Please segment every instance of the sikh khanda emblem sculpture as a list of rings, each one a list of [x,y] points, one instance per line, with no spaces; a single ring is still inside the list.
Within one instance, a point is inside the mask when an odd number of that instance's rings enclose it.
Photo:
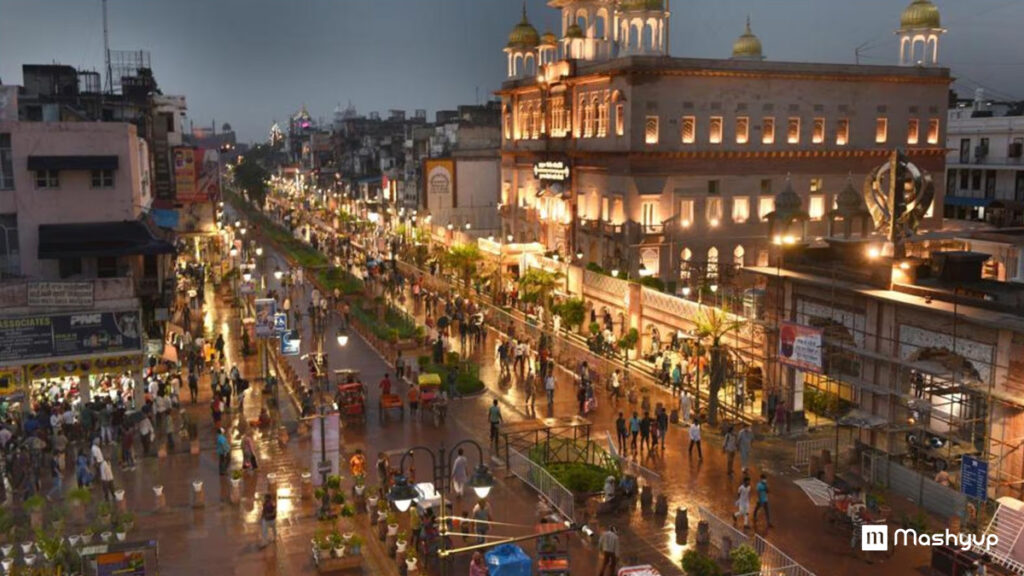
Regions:
[[[898,151],[894,151],[886,163],[872,170],[867,176],[864,186],[864,198],[877,230],[885,235],[887,240],[893,246],[893,258],[905,258],[905,241],[916,232],[934,199],[934,184],[931,175],[921,170]]]

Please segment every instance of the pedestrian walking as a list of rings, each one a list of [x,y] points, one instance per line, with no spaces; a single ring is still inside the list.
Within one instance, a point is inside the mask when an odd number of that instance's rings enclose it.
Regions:
[[[101,462],[99,467],[100,471],[99,477],[100,477],[104,500],[110,502],[114,497],[114,476],[109,462],[105,460]]]
[[[531,413],[535,412],[535,405],[536,395],[535,390],[537,377],[532,367],[531,367],[525,380],[526,404],[527,407]]]
[[[219,428],[216,440],[216,451],[218,456],[219,474],[222,476],[226,475],[230,459],[230,444],[226,436],[223,428]]]
[[[644,415],[639,424],[640,428],[640,451],[642,452],[646,446],[649,451],[651,447],[650,437],[652,420],[649,413],[645,411]]]
[[[749,528],[749,503],[751,486],[749,477],[744,477],[737,491],[737,499],[735,504],[738,510],[733,514],[733,524],[736,525],[738,518],[743,517],[743,527],[745,530]]]
[[[470,566],[469,572],[469,576],[488,576],[489,570],[480,551],[476,551],[473,555]]]
[[[88,458],[84,451],[79,450],[76,462],[76,481],[79,488],[83,487],[87,488],[92,484],[93,474],[89,471]],[[12,484],[17,484],[12,479]],[[14,471],[12,469],[12,477]]]
[[[723,449],[727,458],[727,471],[729,476],[732,476],[734,472],[734,461],[738,446],[737,445],[737,437],[733,430],[733,426],[729,426],[723,438]]]
[[[765,473],[761,473],[759,481],[756,487],[757,499],[753,515],[753,523],[756,528],[758,514],[760,510],[764,510],[767,526],[769,528],[773,527],[770,518],[770,512],[768,500],[768,487]]]
[[[547,396],[547,402],[549,414],[553,408],[555,388],[555,380],[553,371],[549,371],[545,379],[545,389]]]
[[[679,416],[680,422],[684,423],[684,424],[690,421],[691,411],[691,399],[687,391],[683,389],[679,398]]]
[[[256,454],[255,445],[251,431],[247,431],[243,437],[241,444],[243,457],[243,469],[250,471],[256,471],[258,468],[258,459]]]
[[[611,525],[601,536],[598,543],[599,554],[601,555],[599,562],[600,566],[598,576],[617,576],[616,572],[619,553],[619,540],[616,527]]]
[[[616,430],[620,454],[627,454],[627,446],[628,434],[627,423],[623,413],[620,411],[616,420]]]
[[[688,456],[692,459],[693,448],[696,446],[698,455],[698,460],[703,461],[701,443],[701,428],[699,420],[695,419],[689,427],[689,439]]]
[[[193,405],[197,404],[198,394],[198,376],[196,372],[190,371],[188,378],[188,385],[190,393],[190,400]]]
[[[747,474],[749,467],[749,462],[753,439],[753,433],[749,424],[745,423],[737,436],[738,451],[740,455],[741,467],[743,474]]]
[[[452,491],[457,497],[461,498],[464,494],[464,489],[468,481],[468,462],[465,456],[462,448],[459,448],[455,459],[452,464]]]
[[[640,423],[638,413],[634,411],[629,423],[631,436],[631,446],[632,452],[635,456],[637,452],[637,441],[640,430]]]
[[[776,434],[781,435],[787,430],[787,412],[785,399],[780,399],[775,408],[773,424]]]
[[[503,420],[499,405],[497,399],[494,399],[492,405],[489,409],[488,414],[488,418],[490,425],[490,439],[493,446],[497,449],[499,436],[499,427]]]
[[[669,417],[666,409],[662,405],[658,410],[656,418],[656,425],[658,432],[658,437],[660,441],[662,451],[665,451],[665,442],[669,421]]]
[[[58,499],[62,496],[63,476],[63,470],[61,454],[54,452],[50,458],[50,469],[52,480],[52,486],[46,496],[47,501],[52,501]]]
[[[474,521],[474,530],[478,537],[477,543],[481,544],[485,542],[487,533],[489,532],[490,522],[492,518],[489,506],[486,500],[480,499],[474,508],[472,513],[472,517]]]
[[[277,538],[276,523],[277,508],[274,495],[270,493],[265,493],[261,513],[261,539],[260,548],[265,547],[271,541],[276,542]],[[273,538],[267,538],[272,531]]]

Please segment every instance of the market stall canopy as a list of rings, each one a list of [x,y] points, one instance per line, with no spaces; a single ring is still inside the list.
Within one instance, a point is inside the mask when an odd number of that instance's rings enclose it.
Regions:
[[[39,225],[39,238],[38,259],[57,259],[73,257],[111,257],[133,255],[153,255],[174,253],[176,248],[170,243],[157,237],[145,222],[138,221],[61,224]]]
[[[888,423],[887,419],[881,416],[872,414],[860,409],[853,409],[837,421],[837,425],[866,429],[870,429],[883,427]]]

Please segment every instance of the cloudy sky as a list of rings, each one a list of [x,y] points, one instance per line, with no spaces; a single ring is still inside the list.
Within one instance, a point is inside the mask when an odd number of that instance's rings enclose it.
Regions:
[[[264,139],[272,119],[283,119],[304,103],[314,117],[329,118],[337,104],[351,101],[360,112],[393,108],[437,110],[486,99],[501,84],[506,64],[501,50],[521,11],[521,0],[109,0],[111,50],[148,49],[157,79],[164,93],[187,95],[190,116],[197,125],[230,122],[245,140]],[[671,49],[674,56],[727,57],[748,13],[752,16],[754,30],[762,39],[768,59],[778,60],[851,62],[859,45],[864,63],[892,64],[898,55],[893,31],[908,0],[671,0]],[[1024,42],[1017,31],[1024,20],[1024,0],[936,0],[949,32],[941,45],[940,60],[951,67],[961,94],[969,94],[980,85],[990,90],[990,97],[1024,99]],[[21,84],[21,64],[57,62],[99,71],[103,66],[101,0],[0,0],[0,78],[7,84]],[[558,31],[558,13],[541,0],[526,0],[530,19],[538,29]]]

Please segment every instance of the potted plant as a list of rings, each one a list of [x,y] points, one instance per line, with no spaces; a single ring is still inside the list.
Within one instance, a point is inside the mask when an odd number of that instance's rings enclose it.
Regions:
[[[239,469],[236,469],[231,472],[230,481],[233,488],[237,488],[240,484],[243,477],[243,470]],[[269,480],[269,474],[268,476],[268,482]]]
[[[399,525],[396,517],[393,513],[389,513],[386,518],[387,524],[387,536],[393,536],[397,535]]]
[[[163,492],[163,485],[157,484],[152,487],[154,493],[156,497],[158,497],[162,496]]]
[[[13,544],[4,544],[0,549],[4,558],[10,557],[11,553],[13,552],[14,546]]]
[[[363,539],[357,534],[352,534],[351,538],[348,541],[348,547],[352,554],[353,555],[361,555],[361,547],[363,543]]]
[[[97,507],[97,519],[100,525],[105,527],[109,525],[111,521],[111,505],[107,502],[101,502]]]
[[[344,556],[345,546],[341,534],[335,530],[329,537],[332,550],[333,557],[338,558],[343,558]]]
[[[30,518],[30,524],[33,529],[37,530],[42,528],[43,522],[43,507],[46,502],[44,497],[38,493],[25,500],[24,505],[25,509],[29,512]]]
[[[124,542],[127,534],[127,530],[122,521],[115,522],[114,529],[115,535],[118,542]]]
[[[94,529],[90,527],[86,527],[80,535],[80,538],[83,545],[89,545],[92,541],[95,533]]]
[[[125,512],[125,513],[121,515],[120,520],[121,525],[123,526],[126,532],[132,530],[134,526],[135,517],[133,513],[129,512]]]
[[[5,557],[0,563],[1,564],[5,574],[10,573],[13,566],[14,560],[9,557]]]
[[[761,560],[757,553],[751,546],[745,544],[737,547],[730,551],[729,555],[731,567],[733,574],[748,574],[761,572]]]
[[[408,537],[407,532],[401,531],[396,534],[396,554],[400,554],[404,553],[407,547],[408,541]]]
[[[105,531],[100,534],[101,540],[104,543],[109,543],[112,537],[113,537],[113,533],[110,531]]]
[[[350,504],[346,504],[341,507],[340,512],[340,516],[344,518],[352,518],[355,514],[355,510]]]
[[[377,489],[372,487],[366,494],[367,511],[371,513],[376,510],[379,499]]]
[[[688,576],[721,576],[721,570],[715,561],[706,555],[695,549],[691,549],[683,555],[682,564],[683,569]]]
[[[355,477],[355,482],[354,491],[356,496],[363,496],[366,488],[365,483],[365,475],[359,475]]]
[[[314,537],[313,542],[316,549],[320,551],[322,556],[327,556],[331,546],[330,535],[324,531],[319,531]]]
[[[417,570],[418,558],[417,553],[414,551],[407,555],[405,560],[407,569],[407,572],[413,572]]]
[[[26,555],[31,553],[35,546],[35,541],[24,541],[20,545],[23,555]]]

